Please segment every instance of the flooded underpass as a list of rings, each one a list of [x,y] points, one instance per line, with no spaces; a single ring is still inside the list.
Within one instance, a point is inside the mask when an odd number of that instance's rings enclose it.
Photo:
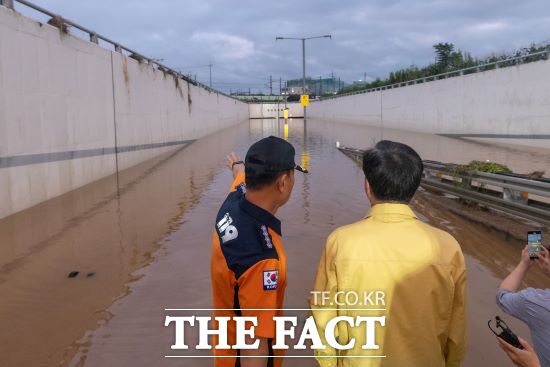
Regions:
[[[173,328],[164,327],[165,308],[203,309],[212,307],[209,266],[214,218],[231,182],[231,174],[223,165],[225,155],[232,150],[243,156],[252,142],[269,135],[285,137],[296,147],[297,160],[312,173],[297,176],[292,199],[276,214],[283,222],[283,235],[288,260],[285,308],[305,308],[321,252],[328,234],[337,227],[361,219],[370,208],[363,187],[364,176],[359,166],[335,148],[336,142],[358,148],[369,147],[382,138],[404,142],[416,149],[424,159],[461,163],[477,160],[489,160],[507,165],[516,172],[550,171],[550,150],[486,145],[480,143],[431,135],[316,121],[290,120],[287,127],[280,120],[253,120],[194,142],[188,146],[1,220],[0,225],[0,366],[212,366],[211,359],[172,359],[163,357],[172,354]],[[487,320],[502,313],[495,304],[495,292],[500,282],[517,263],[524,242],[518,233],[524,233],[535,225],[512,218],[498,218],[478,208],[465,207],[453,199],[422,190],[415,197],[412,206],[422,220],[453,234],[461,244],[468,268],[468,349],[465,366],[506,366],[511,365],[487,328]],[[528,286],[546,288],[549,280],[534,266],[524,281]],[[510,317],[504,317],[515,332],[529,339],[528,327]],[[317,366],[313,359],[287,359],[285,366]],[[502,231],[490,224],[493,219],[510,230]],[[476,222],[466,217],[481,218]]]

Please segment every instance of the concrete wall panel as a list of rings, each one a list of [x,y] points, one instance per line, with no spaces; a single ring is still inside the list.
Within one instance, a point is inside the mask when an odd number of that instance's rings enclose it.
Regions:
[[[277,109],[279,109],[279,114],[280,118],[283,118],[283,109],[285,108],[285,104],[267,103],[249,103],[249,114],[250,118],[257,119],[262,119],[277,118]],[[293,103],[287,103],[286,105],[289,110],[289,117],[294,118],[303,118],[303,108],[300,103],[291,102]]]
[[[484,141],[501,142],[550,147],[550,59],[531,63],[397,88],[324,100],[311,103],[307,117],[389,128],[440,134],[453,134],[459,137],[471,138],[473,133],[479,135]]]
[[[82,39],[61,33],[57,28],[42,24],[0,5],[0,218],[16,212],[102,178],[127,168],[163,153],[182,147],[185,143],[202,137],[217,130],[245,120],[249,113],[247,104],[193,85],[151,67]]]

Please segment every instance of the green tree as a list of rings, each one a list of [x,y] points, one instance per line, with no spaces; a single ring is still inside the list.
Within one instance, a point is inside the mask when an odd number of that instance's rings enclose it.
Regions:
[[[432,46],[435,50],[436,56],[436,63],[438,67],[440,72],[444,72],[448,70],[451,65],[452,56],[454,49],[454,44],[445,42],[446,43],[438,43]]]

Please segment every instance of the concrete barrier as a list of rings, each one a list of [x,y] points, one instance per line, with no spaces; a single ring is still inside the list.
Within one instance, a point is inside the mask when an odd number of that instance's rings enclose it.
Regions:
[[[279,111],[279,117],[283,119],[283,110],[286,106],[289,110],[289,117],[294,118],[303,118],[303,108],[300,103],[290,102],[292,103],[267,103],[249,103],[249,115],[251,119],[264,119],[277,118],[277,108]]]
[[[527,145],[537,147],[550,148],[550,59],[525,64],[402,87],[312,102],[308,111],[308,118],[320,119],[404,130],[439,134],[453,137],[473,139],[494,143]]]
[[[250,116],[247,104],[217,93],[208,91],[118,53],[64,33],[52,26],[35,21],[0,5],[0,218],[4,217],[102,178],[161,154],[181,147],[216,130],[244,121]]]

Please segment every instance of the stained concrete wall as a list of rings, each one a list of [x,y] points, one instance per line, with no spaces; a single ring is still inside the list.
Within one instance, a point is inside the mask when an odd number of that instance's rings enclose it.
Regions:
[[[127,168],[168,151],[180,148],[193,141],[217,130],[246,120],[250,116],[247,104],[193,85],[122,55],[81,39],[61,33],[57,28],[32,20],[0,5],[0,218],[24,209]]]
[[[264,119],[277,118],[277,109],[279,109],[279,117],[283,119],[283,110],[285,107],[284,103],[279,104],[275,103],[249,103],[249,115],[251,119]],[[289,117],[294,118],[303,118],[303,108],[300,103],[287,103],[286,106],[289,110]]]
[[[397,88],[312,102],[308,111],[308,118],[320,119],[405,130],[440,134],[480,140],[495,143],[516,144],[550,148],[550,60],[546,60],[419,84]]]

